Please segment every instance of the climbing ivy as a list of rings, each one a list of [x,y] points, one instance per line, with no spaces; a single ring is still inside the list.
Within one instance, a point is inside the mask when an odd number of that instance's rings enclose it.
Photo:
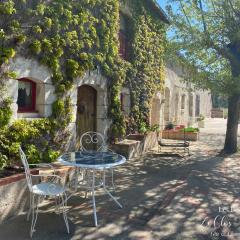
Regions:
[[[128,125],[128,131],[140,131],[149,126],[149,110],[152,97],[155,92],[162,89],[163,83],[163,58],[165,42],[165,29],[164,25],[157,15],[150,9],[148,4],[149,0],[132,0],[126,1],[112,0],[83,0],[79,1],[67,0],[50,1],[42,0],[5,0],[0,3],[0,27],[1,31],[0,38],[4,43],[1,53],[0,66],[7,65],[10,59],[19,54],[28,57],[33,57],[50,69],[57,99],[52,107],[53,113],[50,119],[56,131],[62,128],[66,128],[71,119],[71,100],[69,96],[69,91],[73,85],[74,78],[83,76],[85,72],[99,68],[102,74],[108,78],[109,106],[109,117],[113,121],[109,133],[113,138],[124,136],[126,132],[126,125]],[[130,7],[132,16],[130,20],[131,28],[129,32],[129,57],[128,61],[121,59],[118,53],[119,45],[118,37],[120,4],[127,3]],[[130,119],[126,119],[121,110],[120,94],[123,86],[129,87],[131,91],[132,106]]]
[[[166,27],[162,21],[160,21],[159,16],[149,8],[149,1],[141,1],[141,5],[138,0],[129,0],[128,3],[134,11],[132,11],[133,15],[132,19],[133,23],[132,43],[132,58],[131,56],[132,69],[127,77],[127,81],[131,89],[131,94],[132,108],[130,122],[130,131],[146,132],[149,127],[149,124],[151,104],[152,98],[155,93],[163,90],[164,82],[164,52],[166,45]]]

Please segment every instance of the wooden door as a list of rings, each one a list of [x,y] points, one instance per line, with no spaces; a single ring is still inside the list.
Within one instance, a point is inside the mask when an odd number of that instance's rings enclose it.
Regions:
[[[97,93],[95,89],[89,86],[85,85],[84,85],[78,88],[77,114],[77,145],[79,148],[79,141],[82,134],[89,131],[96,131],[96,107]]]

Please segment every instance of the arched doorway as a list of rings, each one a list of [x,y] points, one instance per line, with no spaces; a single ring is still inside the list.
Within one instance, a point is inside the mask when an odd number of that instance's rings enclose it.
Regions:
[[[178,91],[175,95],[175,102],[174,106],[175,110],[174,108],[175,112],[175,113],[174,116],[175,114],[175,118],[174,121],[175,119],[175,124],[178,124],[179,118],[179,94]]]
[[[198,117],[199,117],[200,113],[200,96],[198,95],[196,95],[195,111],[195,116]]]
[[[190,93],[189,96],[189,116],[192,117],[193,117],[193,94]]]
[[[169,88],[165,88],[165,98],[164,113],[164,117],[165,123],[166,123],[170,121],[170,92]]]
[[[88,131],[96,131],[96,109],[97,95],[97,91],[92,87],[87,85],[83,85],[78,88],[77,109],[77,121],[76,125],[77,129],[77,144],[82,134]]]

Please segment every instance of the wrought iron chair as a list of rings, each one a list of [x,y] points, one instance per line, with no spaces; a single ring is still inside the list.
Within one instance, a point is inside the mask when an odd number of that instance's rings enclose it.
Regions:
[[[35,227],[38,215],[38,208],[40,201],[46,197],[56,198],[55,199],[56,204],[59,204],[62,208],[62,212],[67,231],[69,234],[69,226],[67,217],[66,210],[67,199],[64,185],[62,184],[63,180],[60,176],[53,174],[52,175],[48,174],[37,175],[31,174],[28,162],[25,154],[20,146],[19,151],[20,155],[23,166],[24,166],[27,183],[30,193],[30,207],[27,216],[27,221],[32,212],[32,219],[30,231],[30,236],[32,237],[35,231]],[[33,184],[33,178],[40,179],[41,177],[42,181],[37,184]],[[32,164],[30,165],[47,166],[52,166],[48,164]],[[44,183],[43,179],[49,179],[51,179],[45,182]]]
[[[98,152],[111,151],[107,146],[104,136],[101,133],[97,132],[90,131],[85,133],[80,137],[80,151],[91,152],[96,151]],[[91,184],[91,178],[89,172],[90,171],[85,170],[79,171],[81,170],[76,168],[75,171],[75,178],[74,176],[75,182],[75,190],[76,192],[78,183],[84,181],[88,183],[86,185],[90,186]],[[111,182],[113,189],[115,189],[114,180],[114,172],[113,168],[110,168],[111,176]],[[104,169],[104,174],[106,173],[106,169]],[[79,177],[81,174],[81,178],[79,182],[79,178]],[[87,190],[85,196],[86,197],[87,195]]]

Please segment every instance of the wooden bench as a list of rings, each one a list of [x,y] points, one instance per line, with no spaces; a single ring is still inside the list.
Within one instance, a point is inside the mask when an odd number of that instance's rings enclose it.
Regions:
[[[166,139],[162,139],[164,138],[160,137],[161,133],[158,133],[158,151],[161,152],[162,148],[182,149],[184,152],[185,155],[187,153],[189,156],[190,154],[190,142],[186,140],[185,134],[185,130],[183,130],[184,134],[184,136],[183,140],[178,140]]]

